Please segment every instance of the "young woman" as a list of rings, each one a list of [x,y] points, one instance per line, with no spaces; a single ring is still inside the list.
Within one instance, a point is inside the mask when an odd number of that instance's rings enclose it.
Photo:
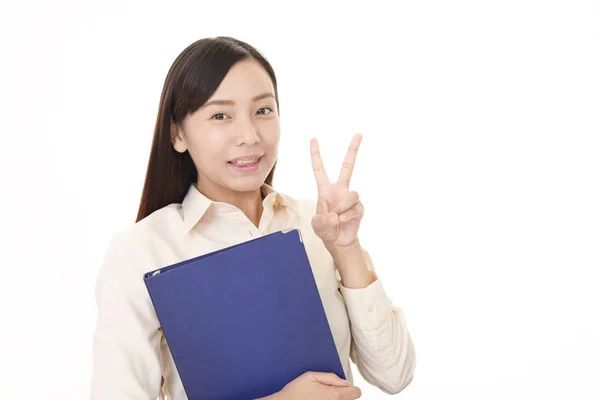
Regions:
[[[98,277],[96,292],[98,316],[93,345],[92,400],[153,400],[158,397],[179,400],[187,399],[143,280],[145,272],[287,228],[300,228],[347,380],[319,371],[308,372],[291,382],[268,399],[357,399],[361,391],[354,387],[350,360],[355,364],[365,380],[389,394],[398,393],[412,381],[415,364],[415,351],[401,310],[393,306],[374,270],[369,254],[362,248],[357,235],[364,210],[357,192],[348,189],[361,136],[353,137],[337,181],[330,179],[323,168],[317,140],[310,142],[313,169],[318,187],[318,201],[299,200],[275,191],[272,186],[280,135],[277,81],[272,67],[256,49],[244,42],[228,37],[202,39],[188,46],[175,60],[166,78],[161,98],[143,191],[136,223],[116,234],[110,244]]]

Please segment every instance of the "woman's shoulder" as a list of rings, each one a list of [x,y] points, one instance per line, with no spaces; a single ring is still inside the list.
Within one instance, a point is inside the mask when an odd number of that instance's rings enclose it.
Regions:
[[[117,265],[127,260],[132,261],[136,264],[144,264],[144,269],[152,268],[155,263],[157,258],[156,249],[163,248],[165,244],[172,241],[177,232],[181,232],[182,223],[180,211],[181,204],[171,204],[156,211],[139,221],[119,228],[110,235],[105,254],[105,264]]]
[[[167,236],[182,225],[181,210],[181,204],[172,203],[155,211],[141,220],[122,227],[114,232],[113,240],[126,241],[133,241],[137,243],[142,243],[158,239],[162,236]]]
[[[317,205],[317,201],[309,198],[303,197],[298,197],[282,192],[277,192],[281,197],[283,201],[284,205],[289,206],[291,210],[297,213],[304,218],[312,218],[315,214]]]
[[[319,251],[324,250],[321,240],[315,234],[311,223],[312,219],[316,212],[317,205],[317,201],[306,197],[297,197],[283,193],[279,193],[282,205],[288,208],[292,215],[300,217],[298,218],[293,218],[295,227],[299,228],[305,241],[305,244],[310,251]]]

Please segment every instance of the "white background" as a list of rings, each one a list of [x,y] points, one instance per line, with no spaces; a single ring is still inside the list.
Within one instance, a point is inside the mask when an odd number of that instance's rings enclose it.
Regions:
[[[600,186],[600,4],[596,1],[417,1],[395,4],[371,1],[351,5],[347,2],[195,2],[33,2],[2,5],[0,12],[1,61],[0,65],[1,165],[0,399],[88,399],[95,310],[93,291],[97,272],[111,235],[135,220],[161,89],[169,66],[184,47],[203,36],[230,35],[254,44],[272,62],[280,83],[282,142],[275,188],[300,198],[317,195],[309,157],[309,137],[319,137],[327,170],[335,176],[353,133],[365,134],[352,182],[367,207],[361,237],[393,302],[404,310],[417,350],[416,380],[397,397],[407,399],[600,399]],[[383,393],[363,381],[354,370],[365,399],[387,399]]]

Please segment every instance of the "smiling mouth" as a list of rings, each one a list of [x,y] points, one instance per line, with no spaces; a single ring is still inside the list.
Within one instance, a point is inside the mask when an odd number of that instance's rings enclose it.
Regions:
[[[239,159],[232,161],[227,162],[235,171],[242,172],[252,172],[257,171],[262,160],[263,156],[258,156],[260,157],[255,157],[251,159]]]
[[[229,161],[230,164],[240,167],[246,167],[255,165],[262,157],[254,157],[253,159],[247,160],[241,160]]]

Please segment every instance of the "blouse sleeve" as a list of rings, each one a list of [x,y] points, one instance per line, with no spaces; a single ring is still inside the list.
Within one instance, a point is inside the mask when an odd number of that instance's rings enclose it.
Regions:
[[[96,282],[97,319],[93,339],[93,366],[91,388],[91,400],[156,400],[160,393],[161,385],[161,366],[160,351],[161,335],[160,326],[143,280],[143,274],[139,273],[139,265],[151,265],[148,254],[122,232],[112,239],[107,251]]]
[[[381,280],[378,278],[366,288],[350,289],[340,285],[340,290],[345,301],[351,326],[352,338],[350,353],[350,357],[364,379],[388,394],[396,394],[403,390],[412,380],[416,364],[416,358],[415,351],[402,310],[394,306],[386,294]],[[375,272],[372,261],[367,251],[363,249],[363,253],[371,270]]]

